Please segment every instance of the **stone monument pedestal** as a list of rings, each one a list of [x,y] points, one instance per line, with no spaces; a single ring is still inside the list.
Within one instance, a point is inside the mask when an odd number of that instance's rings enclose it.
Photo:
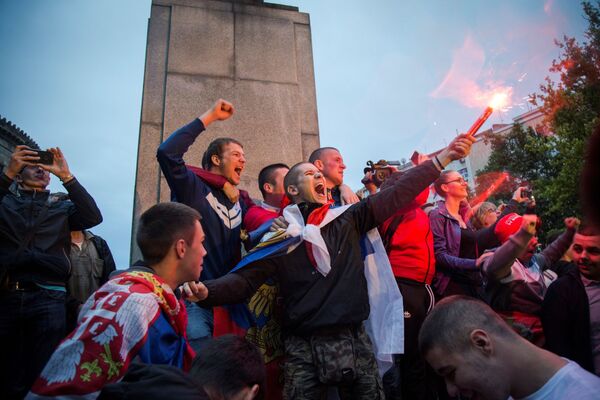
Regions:
[[[260,198],[257,182],[258,172],[267,164],[281,162],[291,165],[307,158],[310,153],[319,146],[319,136],[309,14],[297,12],[297,8],[254,1],[198,0],[153,0],[149,24],[137,164],[132,233],[132,262],[141,257],[134,240],[139,215],[154,204],[170,200],[170,190],[160,171],[155,155],[158,147],[174,130],[199,116],[220,97],[233,103],[236,111],[231,119],[213,124],[196,141],[185,156],[186,163],[199,166],[202,155],[209,142],[220,136],[232,137],[243,143],[247,161],[240,187],[248,191],[253,198]]]

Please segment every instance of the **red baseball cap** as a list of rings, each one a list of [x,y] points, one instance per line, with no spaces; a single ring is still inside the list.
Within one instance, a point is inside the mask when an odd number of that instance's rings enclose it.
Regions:
[[[522,224],[522,216],[515,213],[510,213],[502,218],[498,221],[495,227],[494,233],[501,243],[505,243],[508,238],[519,230]]]

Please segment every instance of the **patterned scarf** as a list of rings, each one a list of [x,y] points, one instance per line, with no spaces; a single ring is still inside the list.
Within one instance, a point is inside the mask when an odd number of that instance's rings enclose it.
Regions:
[[[126,372],[130,363],[147,340],[149,328],[156,320],[162,314],[176,333],[185,338],[187,315],[183,303],[178,300],[171,289],[160,277],[148,272],[133,271],[121,274],[109,281],[90,297],[81,310],[77,328],[63,341],[54,353],[34,385],[28,398],[37,398],[37,395],[53,396],[79,395],[88,398],[96,398],[103,386],[120,380]],[[184,358],[184,369],[189,369],[195,353],[186,343]]]

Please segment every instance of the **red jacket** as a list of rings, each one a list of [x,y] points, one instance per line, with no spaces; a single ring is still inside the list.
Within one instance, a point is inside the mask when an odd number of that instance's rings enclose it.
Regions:
[[[249,232],[253,231],[261,226],[262,224],[279,216],[279,212],[274,211],[266,209],[259,205],[254,207],[249,208],[243,220],[244,228]]]
[[[429,193],[429,188],[420,193],[410,205],[398,211],[395,215],[384,222],[379,228],[392,268],[395,277],[430,284],[435,274],[435,259],[433,247],[433,238],[427,214],[419,207],[427,201]],[[393,229],[396,225],[395,232],[388,232],[389,228]]]

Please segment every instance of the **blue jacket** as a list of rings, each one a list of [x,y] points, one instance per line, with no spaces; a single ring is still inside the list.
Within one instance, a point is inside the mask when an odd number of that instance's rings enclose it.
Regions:
[[[244,203],[239,201],[232,203],[221,189],[210,186],[185,166],[183,156],[201,132],[206,129],[200,119],[196,119],[175,131],[168,139],[159,146],[157,153],[157,158],[163,173],[171,190],[172,200],[185,204],[197,210],[202,216],[201,224],[206,234],[204,245],[208,253],[204,258],[204,264],[200,279],[205,280],[218,278],[226,274],[241,258],[241,242],[240,235],[243,215],[247,211]]]

